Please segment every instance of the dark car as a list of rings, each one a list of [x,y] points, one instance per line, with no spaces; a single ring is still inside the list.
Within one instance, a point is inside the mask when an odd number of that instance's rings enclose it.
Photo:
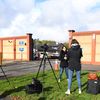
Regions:
[[[52,59],[58,59],[59,57],[59,53],[57,51],[55,54],[54,52],[51,56]]]

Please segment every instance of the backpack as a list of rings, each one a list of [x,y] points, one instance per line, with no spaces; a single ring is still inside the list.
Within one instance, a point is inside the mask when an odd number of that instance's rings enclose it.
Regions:
[[[42,83],[38,80],[35,78],[33,78],[32,81],[32,83],[25,86],[26,93],[30,94],[35,93],[41,93],[43,88]]]
[[[87,88],[86,92],[92,94],[96,94],[100,93],[100,79],[96,80],[88,80],[87,84]]]
[[[100,93],[100,79],[97,74],[98,73],[90,72],[88,75],[87,88],[86,92],[89,93],[93,94],[97,94]]]

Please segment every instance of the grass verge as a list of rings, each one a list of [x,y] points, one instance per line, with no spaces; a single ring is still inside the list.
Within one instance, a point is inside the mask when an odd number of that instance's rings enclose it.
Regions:
[[[10,82],[15,86],[16,86],[16,89],[13,89],[12,86],[10,86],[8,82],[6,81],[8,80],[0,79],[0,96],[4,98],[10,96],[12,98],[16,97],[17,99],[14,100],[18,100],[100,100],[100,94],[96,95],[86,93],[87,81],[87,73],[89,72],[85,71],[82,71],[81,75],[82,85],[82,93],[80,96],[78,93],[78,87],[76,77],[76,75],[74,74],[72,82],[71,93],[72,94],[68,96],[64,94],[67,89],[67,83],[68,85],[65,74],[64,72],[63,75],[61,82],[59,83],[61,87],[61,89],[59,89],[58,85],[54,76],[51,70],[48,71],[45,71],[44,80],[43,82],[42,72],[41,74],[40,72],[38,79],[43,83],[44,91],[43,93],[37,94],[36,93],[32,94],[26,94],[25,89],[25,87],[26,85],[31,83],[32,82],[32,78],[36,76],[36,74],[30,74],[22,76],[15,77],[13,78],[9,78]],[[58,77],[59,73],[60,72],[55,72],[57,77]],[[100,73],[97,74],[100,76]],[[13,100],[15,99],[11,99]]]

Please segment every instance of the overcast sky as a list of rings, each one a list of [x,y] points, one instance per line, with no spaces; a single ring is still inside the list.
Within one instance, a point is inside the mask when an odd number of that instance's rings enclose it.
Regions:
[[[68,30],[73,29],[76,31],[87,31],[100,30],[100,0],[0,0],[0,37],[9,36],[13,36],[26,35],[26,33],[32,33],[33,35],[33,39],[47,40],[53,40],[61,42],[67,41],[68,39]]]

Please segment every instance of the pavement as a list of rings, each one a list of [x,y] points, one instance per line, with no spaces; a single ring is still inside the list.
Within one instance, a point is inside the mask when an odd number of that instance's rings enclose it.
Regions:
[[[37,72],[40,66],[41,61],[28,61],[30,62],[26,61],[22,61],[24,62],[18,61],[7,61],[3,62],[3,63],[1,68],[3,69],[3,71],[1,70],[0,71],[0,77],[3,77],[4,76],[3,72],[4,71],[7,76],[8,77],[18,76],[23,75],[30,73],[32,73]],[[51,69],[51,67],[47,61],[46,65],[45,70]],[[51,61],[51,64],[54,65],[54,61]],[[43,65],[42,64],[40,72],[43,68]]]
[[[82,70],[93,71],[100,72],[100,65],[96,65],[88,64],[82,64]]]

